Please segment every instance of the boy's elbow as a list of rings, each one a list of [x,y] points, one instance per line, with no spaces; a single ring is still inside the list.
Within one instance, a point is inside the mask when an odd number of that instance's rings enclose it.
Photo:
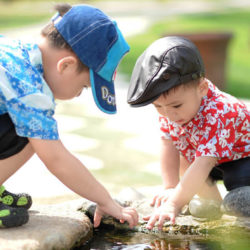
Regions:
[[[197,165],[203,166],[209,170],[209,171],[212,170],[213,166],[214,168],[216,164],[218,159],[216,157],[204,156],[200,156],[202,157],[197,157],[196,159]]]

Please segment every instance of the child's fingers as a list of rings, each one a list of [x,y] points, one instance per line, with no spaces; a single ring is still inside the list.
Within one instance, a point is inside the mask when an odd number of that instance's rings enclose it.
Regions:
[[[155,204],[156,207],[160,207],[161,205],[161,203],[162,197],[158,197]]]
[[[146,227],[148,227],[146,228],[151,230],[154,226],[159,217],[159,215],[155,214],[153,214],[150,218],[148,222]]]
[[[125,214],[127,215],[124,215],[124,219],[121,220],[126,221],[127,221],[129,225],[130,228],[133,228],[136,224],[137,226],[137,223],[135,219],[134,219],[132,215],[129,214]]]
[[[170,222],[173,224],[175,224],[175,214],[173,212],[170,216]]]
[[[143,220],[148,221],[149,220],[151,216],[149,215],[146,216],[145,217],[144,215]]]
[[[131,215],[133,220],[133,226],[136,226],[138,224],[139,216],[135,209],[132,208],[130,212]]]
[[[158,196],[155,201],[155,207],[160,207],[162,204],[163,203],[167,201],[169,197],[167,196],[169,195],[161,195],[163,196]]]
[[[174,213],[168,213],[170,214],[166,214],[160,215],[158,223],[158,229],[161,230],[162,230],[163,225],[166,219],[167,220],[171,220],[169,221],[173,224],[175,224],[175,217]]]
[[[154,206],[157,198],[158,198],[158,196],[154,196],[156,197],[153,197],[152,202],[151,200],[150,206]]]
[[[131,228],[137,225],[138,224],[139,216],[135,209],[131,207],[127,207],[126,209],[125,207],[123,214],[123,218],[119,221],[123,221],[124,223],[125,219],[129,224],[129,225]]]
[[[100,225],[102,217],[102,215],[96,211],[94,215],[94,227],[98,227]]]
[[[169,219],[169,216],[167,215],[162,214],[164,215],[160,215],[158,223],[158,229],[161,230],[162,230],[163,225],[165,221],[165,220]]]
[[[168,199],[168,197],[164,197],[166,198],[162,199],[163,200],[161,201],[165,203]]]

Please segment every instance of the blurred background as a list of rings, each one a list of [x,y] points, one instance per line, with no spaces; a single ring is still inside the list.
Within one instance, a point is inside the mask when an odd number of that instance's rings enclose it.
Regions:
[[[0,34],[30,41],[37,38],[41,28],[54,14],[53,7],[55,3],[66,2],[72,4],[77,4],[81,3],[90,4],[99,8],[116,20],[131,48],[130,53],[127,54],[119,65],[116,86],[118,113],[114,117],[103,114],[96,108],[91,95],[91,90],[85,91],[79,98],[65,102],[59,102],[56,113],[62,140],[65,144],[113,194],[117,194],[123,187],[136,187],[146,193],[154,187],[161,184],[158,160],[159,156],[159,144],[157,115],[151,106],[138,109],[131,109],[126,103],[126,94],[132,69],[138,57],[154,40],[167,35],[180,35],[188,37],[198,46],[204,59],[208,77],[221,89],[241,99],[248,101],[250,96],[250,0],[244,0],[153,0],[149,1],[139,0],[94,1],[90,0],[82,1],[47,1],[0,0]],[[28,164],[6,183],[10,188],[30,192],[41,203],[48,202],[49,196],[53,197],[49,202],[71,199],[77,197],[54,178],[49,176],[45,167],[34,157]],[[23,178],[29,179],[24,183]],[[43,187],[46,182],[47,189]],[[22,188],[18,187],[19,181]]]

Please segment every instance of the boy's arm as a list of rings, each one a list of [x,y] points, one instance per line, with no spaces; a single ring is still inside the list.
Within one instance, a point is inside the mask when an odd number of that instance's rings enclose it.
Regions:
[[[58,179],[73,191],[81,196],[98,204],[99,217],[97,216],[98,223],[101,218],[101,214],[105,213],[109,214],[118,219],[127,220],[129,224],[134,226],[137,222],[136,221],[136,215],[135,211],[127,210],[123,214],[123,208],[116,204],[110,196],[106,189],[101,185],[81,162],[68,151],[63,145],[60,140],[48,140],[34,139],[28,138],[33,148],[36,153],[46,166],[50,172],[54,174]]]
[[[217,158],[213,157],[204,156],[202,157],[197,157],[187,170],[184,175],[180,182],[177,186],[173,195],[170,199],[172,203],[174,203],[176,207],[181,208],[191,200],[192,198],[199,190],[204,184],[206,181],[210,172],[215,165],[217,161]]]
[[[162,139],[161,152],[160,161],[163,184],[164,189],[173,188],[175,188],[179,181],[179,163],[180,165],[179,153],[175,146],[173,144],[172,140],[170,140]]]
[[[163,137],[161,143],[160,162],[161,172],[163,183],[163,191],[153,197],[153,199],[150,205],[153,206],[160,206],[161,202],[162,201],[166,201],[171,192],[168,192],[171,190],[175,188],[179,181],[179,163],[180,165],[179,153],[178,151],[173,144],[172,140],[168,139],[163,139]]]
[[[146,218],[149,220],[147,226],[151,230],[156,222],[159,221],[159,228],[161,229],[165,220],[168,219],[173,223],[175,222],[175,218],[178,214],[181,208],[190,201],[192,197],[196,194],[205,182],[210,172],[217,162],[217,158],[213,157],[198,157],[190,166],[179,183],[176,187],[172,195],[167,201],[167,202],[160,207],[160,209],[156,210],[150,218]]]

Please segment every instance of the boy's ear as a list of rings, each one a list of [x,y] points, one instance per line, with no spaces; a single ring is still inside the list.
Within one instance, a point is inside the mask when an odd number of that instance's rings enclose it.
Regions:
[[[208,89],[209,89],[208,84],[208,83],[205,78],[202,78],[198,86],[199,90],[200,93],[202,97],[207,95]]]
[[[76,70],[77,68],[77,59],[73,56],[66,56],[68,57],[64,57],[58,61],[57,65],[57,69],[60,74],[64,73],[66,71],[71,70],[69,71]]]

